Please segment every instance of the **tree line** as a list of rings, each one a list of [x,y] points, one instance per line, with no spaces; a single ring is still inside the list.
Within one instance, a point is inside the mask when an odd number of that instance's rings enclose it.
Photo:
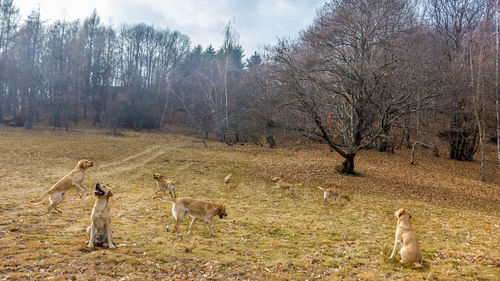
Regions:
[[[450,159],[470,160],[480,150],[484,164],[484,141],[495,141],[500,148],[499,134],[500,128],[498,77],[498,0],[331,0],[318,10],[313,23],[295,38],[282,38],[276,45],[267,47],[262,54],[255,53],[244,62],[244,50],[238,42],[238,34],[229,22],[223,30],[224,40],[220,48],[192,46],[189,37],[179,32],[141,24],[125,24],[115,27],[103,24],[95,11],[82,22],[58,20],[48,24],[41,21],[39,11],[34,11],[22,21],[13,0],[0,0],[0,121],[29,129],[38,124],[68,128],[84,120],[91,120],[93,125],[108,128],[114,132],[119,128],[167,130],[173,120],[180,120],[186,128],[195,132],[204,140],[213,137],[230,145],[250,141],[275,147],[278,140],[302,136],[312,141],[326,144],[345,159],[338,171],[353,174],[355,156],[361,149],[377,149],[382,152],[391,152],[399,146],[432,148],[439,156],[439,143],[448,142]]]

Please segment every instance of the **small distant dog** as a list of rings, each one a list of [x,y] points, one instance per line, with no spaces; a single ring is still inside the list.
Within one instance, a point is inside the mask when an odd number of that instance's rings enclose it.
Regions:
[[[51,203],[47,210],[50,219],[52,217],[52,208],[60,213],[63,212],[56,207],[63,201],[65,193],[66,193],[75,186],[80,192],[80,197],[81,199],[87,187],[83,184],[84,174],[86,170],[94,165],[93,161],[85,160],[85,159],[79,161],[74,169],[69,173],[62,178],[48,190],[42,194],[40,198],[30,201],[36,204],[43,202],[46,196],[49,196],[50,203]]]
[[[276,176],[271,178],[271,182],[278,182],[280,179],[280,177]]]
[[[86,233],[89,238],[88,247],[93,247],[94,245],[107,247],[112,248],[116,248],[112,242],[111,219],[109,204],[109,198],[113,196],[112,192],[108,186],[96,183],[94,192],[96,199],[91,215],[91,225],[87,229]]]
[[[229,186],[230,188],[230,184],[232,180],[232,173],[228,174],[225,178],[225,180],[224,180],[228,188]]]
[[[170,223],[176,219],[175,232],[177,234],[178,228],[184,217],[187,215],[193,217],[188,230],[188,234],[190,234],[193,226],[196,219],[200,219],[204,221],[208,228],[210,235],[215,236],[215,235],[211,227],[212,221],[212,216],[218,216],[222,219],[227,216],[226,209],[223,205],[207,201],[193,199],[191,198],[168,198],[155,195],[152,199],[159,198],[161,201],[173,203],[172,208],[172,215],[173,217],[168,220],[167,225],[167,231],[169,231]]]
[[[401,245],[400,256],[401,254],[401,262],[409,264],[416,264],[417,266],[421,266],[422,259],[422,255],[416,234],[410,224],[411,215],[403,209],[398,209],[394,215],[397,220],[397,226],[395,236],[395,240],[393,250],[390,259],[394,258],[398,245]]]
[[[322,190],[324,194],[323,197],[323,204],[324,204],[328,203],[327,199],[332,198],[334,198],[336,204],[338,202],[341,204],[342,197],[343,198],[350,202],[350,198],[348,195],[344,194],[339,190],[334,188],[331,188],[325,189],[319,186],[316,187],[321,190]]]
[[[297,186],[301,186],[303,184],[296,185],[283,182],[280,180],[279,180],[276,185],[272,186],[272,190],[280,189],[287,190],[295,196],[298,197],[297,189],[296,188]]]
[[[165,196],[165,192],[168,191],[172,198],[176,198],[177,197],[175,191],[176,185],[176,181],[168,179],[167,179],[162,175],[158,173],[154,173],[153,175],[153,179],[156,180],[157,185],[158,189],[154,194],[158,194],[158,192],[162,191],[164,196]]]

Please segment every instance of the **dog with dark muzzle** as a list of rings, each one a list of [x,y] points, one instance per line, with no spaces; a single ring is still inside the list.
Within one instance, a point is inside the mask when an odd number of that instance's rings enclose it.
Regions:
[[[221,219],[227,216],[226,209],[223,205],[207,201],[202,200],[198,200],[190,198],[168,198],[155,195],[152,199],[158,198],[162,201],[172,203],[172,215],[173,217],[168,220],[167,225],[167,231],[169,231],[170,223],[174,220],[176,220],[175,230],[176,234],[179,226],[183,219],[186,215],[192,217],[192,221],[191,222],[188,230],[188,234],[190,234],[195,221],[198,219],[203,220],[206,224],[208,228],[210,235],[215,236],[215,235],[211,227],[212,221],[212,217],[217,216]]]
[[[115,248],[115,247],[112,241],[111,218],[109,203],[109,198],[113,196],[111,189],[107,186],[96,183],[94,192],[96,199],[91,215],[91,225],[88,227],[86,232],[89,238],[88,247],[98,246],[102,246],[111,248]]]

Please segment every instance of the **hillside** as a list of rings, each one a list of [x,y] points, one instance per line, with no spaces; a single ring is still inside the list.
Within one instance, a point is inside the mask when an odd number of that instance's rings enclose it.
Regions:
[[[31,131],[0,127],[0,187],[2,203],[0,207],[0,275],[7,280],[87,280],[232,280],[303,280],[307,279],[334,280],[397,280],[499,280],[500,250],[494,246],[500,239],[500,173],[495,165],[495,147],[487,146],[487,183],[481,183],[479,162],[456,162],[444,157],[435,158],[427,151],[418,152],[416,165],[409,165],[410,151],[403,149],[391,154],[363,150],[356,158],[356,176],[344,176],[334,172],[341,159],[321,146],[268,149],[252,145],[234,146],[210,142],[208,149],[203,147],[199,140],[181,135],[126,132],[124,137],[109,136],[99,131],[78,130],[63,133],[40,130]],[[98,165],[87,172],[84,183],[90,189],[98,182],[110,185],[114,195],[110,200],[116,249],[87,248],[84,231],[88,223],[95,196],[88,189],[82,200],[75,191],[68,192],[61,206],[62,214],[55,214],[51,221],[45,214],[48,200],[37,206],[29,203],[74,167],[75,163],[82,158],[95,160]],[[180,229],[181,238],[165,231],[166,221],[171,216],[169,203],[151,200],[155,185],[152,175],[156,171],[179,181],[177,191],[179,195],[219,202],[226,205],[228,216],[225,220],[215,219],[213,227],[216,237],[210,237],[204,223],[197,222],[190,237],[186,233],[189,222],[186,218]],[[388,259],[392,249],[396,222],[392,213],[402,207],[409,211],[423,251],[425,266],[421,269],[399,265],[399,253],[393,261]],[[341,205],[322,205],[322,195],[316,185],[337,187],[351,195],[352,200]],[[299,199],[282,190],[271,191],[271,176],[279,176],[288,182],[302,184],[298,189]],[[231,171],[238,185],[228,189],[222,180]]]

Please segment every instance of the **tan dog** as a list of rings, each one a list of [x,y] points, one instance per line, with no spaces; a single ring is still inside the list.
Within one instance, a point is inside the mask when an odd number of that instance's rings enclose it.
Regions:
[[[154,173],[153,175],[153,179],[156,180],[157,185],[158,189],[154,194],[158,194],[158,192],[162,191],[164,196],[165,196],[165,192],[168,191],[172,198],[176,198],[177,197],[175,191],[176,185],[176,181],[168,179],[167,179],[162,175],[158,173]]]
[[[212,216],[218,216],[222,219],[227,216],[226,209],[223,205],[211,202],[189,198],[167,198],[156,195],[151,199],[159,198],[161,201],[173,203],[172,208],[172,215],[173,217],[168,220],[167,225],[167,231],[169,231],[170,223],[176,219],[175,232],[177,234],[178,228],[184,217],[187,215],[193,217],[188,230],[188,234],[190,234],[193,226],[196,219],[200,219],[204,221],[208,228],[210,235],[215,236],[211,227],[212,221]]]
[[[325,189],[319,186],[316,187],[321,190],[322,190],[324,194],[323,197],[323,204],[325,204],[328,202],[327,199],[332,198],[334,198],[336,204],[338,202],[341,204],[342,197],[343,198],[350,202],[350,198],[348,195],[344,194],[339,190],[338,189],[332,188]]]
[[[87,229],[86,233],[89,238],[88,247],[98,246],[102,246],[111,248],[115,248],[115,247],[112,241],[111,218],[109,203],[109,198],[113,196],[112,192],[108,186],[96,183],[94,193],[96,197],[96,200],[92,210],[91,217],[91,225]]]
[[[422,261],[422,255],[417,238],[416,233],[412,228],[410,224],[411,215],[403,209],[399,209],[394,214],[397,220],[397,227],[396,229],[394,247],[390,259],[394,258],[398,244],[402,245],[401,246],[400,255],[401,253],[401,262],[409,264],[416,264],[420,265]]]
[[[287,190],[295,196],[298,197],[298,194],[296,188],[297,186],[301,186],[303,184],[296,185],[283,182],[280,179],[277,184],[271,187],[273,191],[274,190],[279,189]]]
[[[230,184],[232,180],[232,173],[228,174],[225,178],[225,180],[224,180],[228,188],[229,186],[230,188]]]
[[[39,199],[33,200],[30,202],[37,204],[43,202],[46,196],[49,196],[50,203],[51,203],[47,210],[50,218],[52,218],[52,209],[62,213],[57,207],[63,200],[65,193],[69,191],[72,187],[76,187],[80,192],[80,199],[87,188],[83,183],[84,176],[85,170],[94,165],[93,161],[85,160],[80,160],[74,169],[69,173],[62,178],[48,190],[44,193],[43,193]]]

